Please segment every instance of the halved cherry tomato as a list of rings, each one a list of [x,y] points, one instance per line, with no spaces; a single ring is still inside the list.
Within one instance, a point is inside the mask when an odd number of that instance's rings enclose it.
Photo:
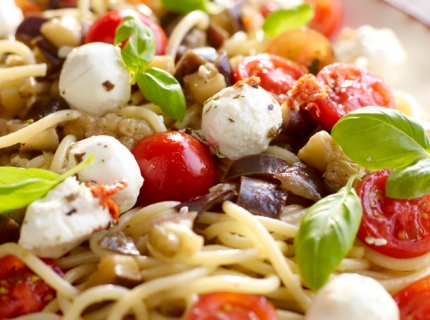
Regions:
[[[313,5],[315,10],[315,14],[313,19],[310,23],[309,26],[325,35],[327,37],[332,38],[339,30],[341,26],[343,17],[343,8],[342,4],[340,0],[306,0],[304,1]],[[267,0],[260,9],[261,13],[266,16],[275,11],[280,9],[280,1],[272,0]]]
[[[299,106],[308,110],[314,118],[327,129],[331,129],[342,116],[354,110],[367,106],[378,106],[391,108],[395,108],[395,103],[394,98],[390,89],[379,77],[367,70],[363,69],[351,64],[341,63],[335,63],[325,67],[318,73],[316,78],[309,74],[302,77],[297,81],[295,86],[289,93],[288,106],[293,109]]]
[[[302,28],[296,28],[287,30],[272,39],[267,45],[266,52],[271,53],[292,61],[309,69],[312,73],[316,73],[326,66],[334,62],[334,53],[330,42],[322,33],[310,28],[304,27]]]
[[[407,200],[394,199],[386,197],[385,192],[387,179],[391,171],[389,170],[380,170],[370,175],[361,182],[356,188],[357,193],[361,200],[363,208],[363,216],[357,236],[361,241],[376,251],[389,256],[397,258],[410,258],[419,256],[424,254],[430,252],[430,194],[415,199]],[[378,245],[374,243],[374,239],[384,239],[386,244]]]
[[[51,288],[38,276],[33,273],[24,263],[14,256],[8,255],[0,259],[0,319],[11,319],[23,315],[40,311],[46,305],[55,297],[55,290]],[[57,274],[64,276],[61,270],[51,262],[45,261]]]
[[[186,320],[252,320],[256,319],[261,320],[277,320],[279,319],[275,309],[271,303],[264,297],[255,295],[229,292],[217,292],[204,295],[192,306],[187,316]]]
[[[283,102],[286,98],[286,94],[300,77],[305,74],[307,70],[298,66],[292,62],[278,56],[271,54],[264,53],[246,57],[239,62],[235,75],[235,80],[237,81],[246,79],[252,76],[256,76],[260,78],[260,86],[271,93],[278,101]]]
[[[121,21],[127,16],[138,16],[140,20],[152,30],[155,36],[156,44],[156,54],[160,55],[164,54],[168,39],[163,29],[156,23],[149,18],[133,10],[127,9],[120,10],[116,10],[108,12],[97,19],[89,28],[85,36],[84,41],[85,43],[96,42],[103,42],[113,44],[116,30]]]
[[[339,31],[342,24],[343,16],[343,8],[342,4],[340,0],[304,0],[307,2],[314,5],[315,9],[315,15],[309,26],[314,29],[324,34],[326,37],[331,38]]]
[[[163,132],[154,134],[144,139],[137,143],[132,152],[140,168],[144,183],[140,191],[138,202],[142,205],[146,205],[165,200],[187,201],[195,197],[203,195],[209,192],[208,189],[217,183],[218,179],[216,169],[208,149],[201,141],[191,135],[179,132]]]
[[[430,311],[430,275],[409,285],[392,296],[400,308],[400,320],[425,320],[429,319]]]

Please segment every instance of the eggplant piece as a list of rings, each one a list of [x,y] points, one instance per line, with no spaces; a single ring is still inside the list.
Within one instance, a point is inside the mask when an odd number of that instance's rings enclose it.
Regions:
[[[230,37],[228,32],[216,23],[214,23],[211,18],[207,32],[207,36],[208,44],[212,47],[216,49],[220,48],[224,42],[224,41]]]
[[[6,216],[1,215],[0,218],[0,230],[2,230],[1,234],[0,235],[0,244],[1,244],[9,242],[15,242],[18,240],[20,232],[20,225],[17,223],[12,219]]]
[[[62,110],[69,109],[69,107],[67,103],[64,99],[60,97],[54,98],[46,96],[41,96],[33,103],[32,103],[24,118],[26,120],[32,119],[30,120],[36,121],[52,113]]]
[[[49,61],[47,75],[41,79],[54,80],[59,76],[62,66],[65,60],[66,59],[59,58],[57,54],[57,48],[48,41],[42,36],[34,40],[35,46],[41,51],[45,58]]]
[[[201,57],[193,51],[191,50],[187,50],[187,51],[180,59],[177,64],[176,69],[174,76],[182,85],[183,81],[183,77],[189,74],[191,74],[197,71],[201,65],[207,64],[207,60]]]
[[[267,180],[273,180],[273,182],[279,182],[273,179],[273,175],[279,174],[286,171],[289,167],[287,161],[280,157],[272,155],[266,154],[255,154],[251,155],[245,156],[234,161],[232,163],[227,170],[222,180],[223,182],[227,181],[231,181],[238,180],[239,177],[244,176],[250,176],[256,178]]]
[[[30,17],[26,17],[18,27],[15,34],[16,38],[22,41],[30,41],[33,39],[42,35],[40,31],[41,25],[49,20],[49,19],[39,16],[28,16]]]
[[[86,285],[86,288],[94,287],[99,285],[108,284],[118,285],[123,287],[132,288],[143,282],[138,265],[134,258],[130,256],[120,255],[109,255],[102,258],[95,273],[92,274]]]
[[[140,253],[137,248],[134,242],[132,237],[126,235],[122,232],[116,232],[115,234],[109,235],[104,236],[100,241],[99,245],[105,249],[113,251],[119,253],[129,255],[139,255]]]
[[[215,65],[219,71],[224,77],[225,78],[226,86],[231,86],[235,83],[234,74],[233,70],[231,66],[230,61],[225,50],[221,50],[218,56],[214,62]]]
[[[315,201],[315,202],[319,200],[324,196],[324,192],[321,173],[318,170],[303,163],[295,163],[292,167],[288,168],[285,172],[273,176],[281,182],[281,188],[288,191],[305,198]]]
[[[175,209],[179,212],[182,208],[187,207],[189,212],[196,212],[200,214],[211,209],[217,205],[221,204],[222,202],[235,199],[237,196],[237,192],[232,187],[232,189],[216,191],[207,194],[196,198],[196,199],[190,201],[184,202],[176,206]]]
[[[263,180],[251,178],[243,176],[241,180],[240,188],[237,203],[240,206],[254,214],[267,217],[278,219],[286,203],[287,195],[283,190],[279,190],[277,185]]]

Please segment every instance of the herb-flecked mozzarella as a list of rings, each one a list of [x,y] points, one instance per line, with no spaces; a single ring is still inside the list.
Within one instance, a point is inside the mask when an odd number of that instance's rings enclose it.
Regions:
[[[255,154],[265,151],[269,145],[270,141],[277,135],[282,123],[282,115],[281,108],[278,102],[273,98],[271,94],[250,80],[251,81],[241,81],[230,87],[224,89],[211,98],[205,103],[202,114],[202,131],[210,147],[213,152],[217,151],[230,159],[236,159],[246,155]]]
[[[90,43],[74,49],[67,57],[61,72],[59,82],[60,95],[67,101],[71,108],[82,111],[88,112],[89,114],[99,116],[104,115],[110,111],[126,106],[130,98],[130,76],[122,60],[119,49],[110,44],[102,43]]]
[[[382,285],[375,280],[371,278],[356,274],[341,274],[330,281],[321,289],[318,292],[305,317],[306,320],[364,320],[396,320],[400,318],[398,306],[395,301]]]
[[[53,189],[43,198],[32,202],[27,208],[19,239],[19,245],[40,257],[56,259],[62,256],[88,238],[95,231],[108,227],[113,220],[108,209],[100,205],[99,199],[94,197],[90,189],[83,183],[79,183],[75,177],[69,177]]]
[[[0,11],[0,39],[7,38],[15,33],[17,28],[23,20],[24,16],[21,9],[16,5],[14,0],[1,0]]]
[[[79,171],[77,175],[79,180],[83,182],[87,182],[94,181],[99,184],[109,184],[118,182],[123,180],[128,184],[125,188],[111,197],[117,204],[121,213],[126,211],[135,205],[140,189],[143,184],[143,179],[140,173],[139,167],[132,153],[122,144],[118,140],[111,136],[99,135],[82,140],[72,144],[68,150],[68,159],[67,167],[70,168],[76,166],[78,161],[86,159],[90,154],[94,154],[94,160],[91,164]]]

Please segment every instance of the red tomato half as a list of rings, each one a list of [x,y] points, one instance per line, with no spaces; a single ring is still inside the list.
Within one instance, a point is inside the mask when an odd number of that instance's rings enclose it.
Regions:
[[[248,294],[228,292],[217,292],[204,295],[192,306],[186,320],[252,320],[256,319],[261,320],[279,320],[275,309],[271,303],[265,298],[260,296]]]
[[[428,320],[430,316],[430,303],[429,305],[430,297],[430,275],[413,283],[396,293],[393,297],[397,303],[400,310],[400,320]]]
[[[331,129],[342,116],[354,110],[367,106],[378,106],[391,108],[395,108],[395,101],[390,89],[379,77],[367,70],[361,68],[355,65],[343,63],[335,63],[325,67],[318,73],[316,78],[308,74],[298,80],[294,88],[289,93],[288,106],[294,108],[298,105],[308,110],[314,118],[327,129]]]
[[[33,273],[24,263],[14,256],[10,255],[0,258],[0,287],[3,291],[0,294],[0,319],[9,319],[28,314],[40,311],[46,305],[55,297],[55,290],[51,288],[38,276]],[[62,271],[56,266],[49,262],[46,263],[52,267],[54,271],[62,276]]]
[[[163,132],[154,134],[138,142],[132,151],[140,168],[144,183],[140,191],[138,202],[143,206],[161,201],[174,200],[183,202],[208,193],[208,189],[218,182],[217,172],[208,149],[202,142],[190,135],[179,132]]]
[[[361,200],[363,208],[363,218],[357,236],[361,241],[376,251],[395,258],[410,258],[419,256],[424,254],[430,252],[430,194],[415,199],[407,200],[394,199],[386,197],[385,193],[386,182],[391,170],[381,170],[370,175],[361,182],[356,188],[357,193]],[[384,245],[368,244],[373,239],[384,239],[388,242]]]
[[[279,102],[283,102],[286,98],[287,91],[291,89],[298,78],[305,74],[305,70],[301,68],[292,62],[273,54],[264,53],[246,57],[239,62],[235,75],[235,80],[237,81],[246,79],[252,76],[256,76],[260,78],[260,86],[271,93]]]
[[[151,29],[155,35],[156,45],[156,54],[160,55],[164,54],[168,39],[163,29],[156,23],[149,18],[133,10],[127,9],[117,10],[108,12],[97,19],[90,27],[84,38],[84,43],[101,42],[112,44],[114,43],[115,33],[118,26],[123,19],[127,16],[133,16],[138,15],[141,21]]]

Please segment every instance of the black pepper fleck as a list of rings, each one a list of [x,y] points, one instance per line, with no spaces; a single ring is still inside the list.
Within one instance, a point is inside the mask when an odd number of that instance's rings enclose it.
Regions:
[[[273,104],[269,104],[268,106],[268,110],[273,110],[274,109],[274,105]]]

